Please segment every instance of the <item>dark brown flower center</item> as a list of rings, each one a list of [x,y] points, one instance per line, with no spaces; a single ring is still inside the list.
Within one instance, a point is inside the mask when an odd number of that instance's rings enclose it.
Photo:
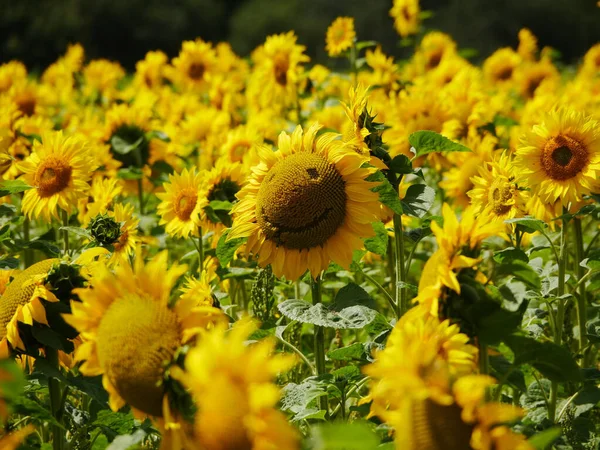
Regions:
[[[202,79],[206,68],[204,64],[202,63],[195,63],[191,64],[188,70],[188,76],[194,80],[198,80]]]
[[[43,161],[42,161],[35,174],[34,181],[39,195],[44,198],[49,197],[64,190],[68,186],[71,179],[72,169],[66,162],[55,157],[52,156]]]
[[[546,142],[541,155],[541,163],[542,167],[548,176],[554,180],[563,181],[572,178],[581,172],[587,166],[589,159],[589,155],[585,146],[579,141],[563,134],[551,138]]]
[[[174,203],[174,211],[176,215],[180,220],[184,221],[188,221],[197,203],[197,194],[196,190],[187,188],[179,192]]]
[[[468,450],[472,448],[470,443],[473,427],[463,422],[461,418],[461,409],[456,405],[440,405],[430,400],[423,400],[419,401],[414,401],[412,405],[413,436],[411,449],[426,450]]]

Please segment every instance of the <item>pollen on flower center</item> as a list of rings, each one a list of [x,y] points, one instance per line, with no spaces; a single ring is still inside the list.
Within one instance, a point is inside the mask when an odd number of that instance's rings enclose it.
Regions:
[[[164,388],[161,384],[164,373],[164,364],[172,359],[174,353],[180,342],[181,332],[176,314],[164,304],[155,300],[136,296],[116,299],[105,313],[99,326],[97,334],[97,347],[99,362],[117,392],[127,403],[145,413],[157,417],[162,417],[162,404]]]
[[[193,211],[196,206],[198,197],[196,191],[192,189],[185,189],[179,192],[174,203],[174,211],[177,216],[180,220],[185,221],[189,220],[191,215]]]
[[[189,77],[195,80],[198,80],[202,78],[204,74],[205,70],[204,64],[200,63],[194,63],[190,65],[188,72]]]
[[[308,249],[322,245],[332,236],[343,223],[346,215],[346,203],[345,182],[335,166],[319,155],[300,152],[290,156],[275,164],[266,176],[260,188],[257,200],[256,213],[258,224],[268,239],[288,249]]]
[[[508,214],[514,204],[513,200],[515,189],[515,184],[509,181],[506,177],[499,176],[493,183],[490,189],[489,203],[490,203],[495,214],[500,215]]]
[[[550,178],[561,181],[569,179],[575,176],[583,170],[588,162],[588,151],[582,143],[570,137],[563,134],[550,138],[545,145],[541,155],[541,164],[543,169]]]
[[[66,162],[54,157],[50,157],[42,162],[36,172],[34,182],[37,187],[37,191],[40,197],[49,197],[64,190],[68,186],[71,179],[72,169]]]

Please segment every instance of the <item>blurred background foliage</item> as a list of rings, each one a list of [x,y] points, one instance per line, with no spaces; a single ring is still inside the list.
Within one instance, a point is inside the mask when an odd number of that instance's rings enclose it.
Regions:
[[[209,41],[229,41],[238,54],[247,55],[270,34],[294,30],[314,61],[325,61],[324,38],[327,27],[338,15],[355,16],[358,36],[361,40],[378,40],[387,53],[400,57],[408,51],[398,46],[399,38],[393,28],[393,22],[388,13],[393,0],[91,0],[0,0],[0,61],[19,59],[26,63],[30,70],[41,70],[63,53],[69,43],[80,42],[84,45],[88,58],[106,58],[120,61],[127,69],[132,69],[148,50],[162,49],[171,57],[177,55],[182,41],[199,37]],[[421,8],[434,11],[434,16],[426,21],[427,28],[440,30],[451,34],[461,47],[476,49],[481,60],[501,46],[516,46],[518,29],[527,26],[538,36],[541,46],[549,45],[560,51],[565,62],[576,62],[590,46],[600,41],[600,9],[595,0],[421,0]]]

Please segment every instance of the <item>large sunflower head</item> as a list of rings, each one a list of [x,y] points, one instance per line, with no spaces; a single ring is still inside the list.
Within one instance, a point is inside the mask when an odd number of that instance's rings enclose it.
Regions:
[[[299,447],[298,434],[275,407],[279,399],[279,390],[272,380],[279,373],[292,367],[296,358],[290,355],[274,355],[275,341],[266,339],[250,346],[245,343],[256,327],[250,320],[238,321],[229,332],[226,326],[219,326],[201,334],[195,347],[190,350],[185,361],[185,372],[178,376],[186,387],[190,389],[197,408],[194,424],[195,440],[205,450],[277,448],[294,450]]]
[[[235,220],[229,237],[248,237],[247,251],[257,255],[260,266],[272,264],[274,273],[278,276],[284,275],[289,279],[298,279],[308,268],[314,278],[333,261],[345,267],[351,263],[353,250],[364,247],[361,238],[373,235],[371,223],[377,220],[379,209],[378,195],[371,191],[373,184],[365,180],[372,171],[362,166],[368,160],[354,151],[345,147],[335,134],[331,133],[316,137],[320,125],[312,125],[305,133],[299,125],[291,136],[283,132],[279,137],[278,150],[274,152],[266,148],[260,150],[261,163],[255,167],[248,182],[238,195],[240,201],[233,209]]]
[[[599,188],[598,179],[600,172],[600,126],[597,121],[581,112],[567,109],[556,109],[546,114],[541,124],[535,126],[521,138],[521,145],[517,150],[515,162],[516,169],[522,173],[532,191],[546,202],[552,204],[560,198],[564,207],[581,201],[583,195],[588,194]]]
[[[354,19],[350,17],[339,17],[328,27],[326,35],[326,50],[331,57],[337,56],[352,46],[356,36],[354,25]]]
[[[29,217],[37,218],[42,217],[49,222],[52,216],[58,218],[58,208],[70,212],[77,203],[78,199],[87,195],[89,188],[88,182],[92,172],[95,168],[86,143],[81,137],[76,136],[64,137],[62,131],[56,132],[44,132],[41,142],[35,140],[32,152],[27,159],[18,165],[19,169],[25,174],[24,179],[34,188],[25,192],[22,203],[22,212]]]
[[[198,228],[201,224],[204,214],[203,209],[208,203],[206,198],[199,195],[200,187],[202,183],[202,175],[194,168],[191,170],[185,169],[179,174],[169,175],[169,181],[163,185],[166,192],[157,194],[161,202],[158,206],[157,212],[161,218],[160,222],[161,226],[166,224],[166,231],[169,235],[187,238],[190,234],[194,236],[198,236]]]
[[[163,381],[167,365],[172,361],[178,347],[184,343],[184,334],[188,339],[192,336],[186,332],[186,324],[191,323],[197,327],[200,322],[207,324],[221,313],[215,308],[195,310],[194,305],[169,307],[171,291],[176,281],[188,268],[184,265],[175,264],[167,268],[167,252],[162,252],[145,264],[140,256],[132,267],[128,264],[119,265],[114,273],[103,267],[96,272],[90,288],[76,290],[82,302],[72,302],[72,313],[65,316],[65,320],[80,332],[85,342],[76,350],[75,359],[83,362],[81,372],[88,376],[103,375],[103,384],[110,396],[110,406],[114,411],[127,404],[143,415],[158,417],[163,417],[163,398],[166,392]]]

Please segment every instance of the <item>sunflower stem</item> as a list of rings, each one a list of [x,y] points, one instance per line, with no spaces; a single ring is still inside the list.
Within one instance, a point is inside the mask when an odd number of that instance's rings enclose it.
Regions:
[[[64,253],[64,255],[68,254],[69,250],[69,235],[67,229],[69,221],[69,215],[67,211],[66,210],[62,210],[62,217],[63,227],[65,227],[63,230]]]
[[[204,257],[203,240],[203,235],[202,228],[200,225],[198,228],[198,247],[197,247],[199,258],[199,262],[198,271],[199,277],[201,276],[203,268]]]
[[[138,198],[140,211],[140,215],[144,215],[144,210],[143,191],[143,182],[142,178],[137,180],[138,190]]]
[[[350,51],[349,60],[351,68],[353,86],[356,87],[357,83],[357,52],[356,43],[354,39]]]
[[[406,275],[404,259],[404,249],[403,230],[401,216],[395,213],[393,217],[395,249],[395,292],[396,314],[398,318],[402,316],[408,308],[407,307],[405,297],[405,290],[403,286],[406,280]]]
[[[63,396],[59,380],[51,376],[48,381],[50,399],[51,413],[58,423],[61,423],[62,409],[61,405]],[[58,425],[51,425],[51,429],[53,450],[62,450],[64,447],[64,436],[62,428]],[[46,347],[46,357],[49,363],[58,370],[60,370],[57,350],[49,347]]]
[[[587,367],[587,356],[583,352],[587,345],[586,327],[587,319],[587,299],[585,283],[578,283],[579,290],[579,294],[576,305],[577,309],[577,324],[579,329],[578,350],[582,354],[581,367]],[[580,264],[584,257],[584,249],[583,234],[581,220],[575,217],[574,221],[576,261],[577,280],[583,280],[585,270]]]
[[[326,373],[325,356],[324,327],[314,325],[314,342],[315,364],[318,376],[322,376]],[[321,291],[321,278],[319,274],[311,283],[312,297],[313,305],[316,305],[322,302]],[[324,395],[319,398],[320,409],[328,411],[328,400],[327,395]]]
[[[557,312],[554,331],[554,343],[560,346],[562,343],[562,335],[564,323],[565,309],[565,299],[562,298],[565,292],[565,278],[567,254],[567,221],[563,218],[561,232],[561,240],[558,263],[558,300]],[[554,423],[556,416],[556,408],[558,396],[558,383],[554,380],[551,384],[550,398],[548,405],[548,419]]]
[[[23,225],[23,235],[25,243],[29,243],[30,239],[30,229],[31,223],[29,218],[25,217]],[[32,249],[28,248],[24,248],[24,264],[25,268],[26,268],[32,265],[32,255],[33,257]]]

